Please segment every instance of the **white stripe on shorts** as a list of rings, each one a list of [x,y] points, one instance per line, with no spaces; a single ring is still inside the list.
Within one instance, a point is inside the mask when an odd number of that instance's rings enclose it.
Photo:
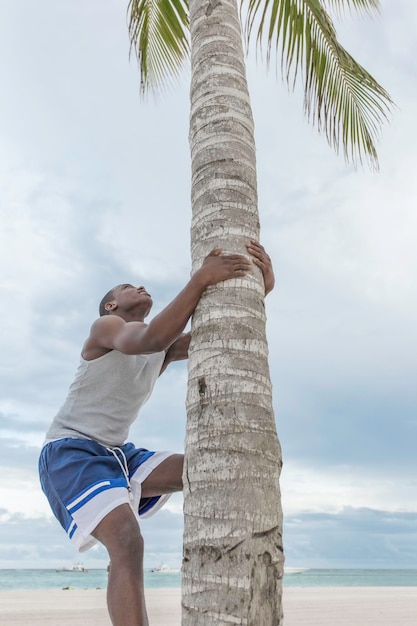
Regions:
[[[89,489],[85,491],[82,495],[77,498],[65,507],[70,511],[73,508],[80,502],[83,500],[87,499],[90,494],[100,489],[104,486],[106,486],[110,485],[110,481],[106,480],[108,481],[103,481],[93,486]]]

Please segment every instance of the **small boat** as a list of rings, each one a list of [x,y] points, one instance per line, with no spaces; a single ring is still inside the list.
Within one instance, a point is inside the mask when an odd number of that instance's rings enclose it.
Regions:
[[[306,571],[307,571],[308,568],[287,567],[285,567],[284,565],[284,574],[300,574]]]
[[[59,572],[63,572],[84,573],[88,573],[88,569],[84,567],[82,563],[77,563],[70,567],[65,567],[65,565],[62,569],[58,570],[55,571]]]
[[[169,568],[166,564],[161,564],[160,566],[152,569],[151,572],[158,573],[176,573],[180,572],[180,571],[179,567],[178,569]]]

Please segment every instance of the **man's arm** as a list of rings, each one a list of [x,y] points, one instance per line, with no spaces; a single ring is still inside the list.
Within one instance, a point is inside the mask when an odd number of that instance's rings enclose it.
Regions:
[[[243,255],[221,255],[221,248],[212,251],[204,260],[201,268],[197,270],[182,291],[148,324],[139,321],[127,322],[117,315],[104,316],[95,321],[91,329],[90,340],[96,345],[109,350],[115,349],[126,354],[147,354],[167,350],[182,333],[202,294],[209,285],[233,278],[240,278],[246,275],[250,269],[250,262]]]
[[[275,280],[271,259],[261,244],[255,240],[251,240],[247,247],[249,253],[254,257],[253,262],[261,269],[263,276],[265,288],[265,296],[274,288]],[[183,333],[171,346],[168,350],[160,373],[162,374],[170,363],[175,361],[187,359],[189,346],[191,337],[191,333]]]
[[[169,348],[166,353],[165,359],[161,368],[160,374],[162,374],[168,366],[171,363],[175,361],[184,360],[188,358],[188,353],[191,337],[191,333],[187,332],[180,335],[180,336]]]

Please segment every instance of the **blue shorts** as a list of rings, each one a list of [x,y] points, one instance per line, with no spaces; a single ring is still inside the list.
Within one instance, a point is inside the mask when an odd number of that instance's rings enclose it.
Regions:
[[[143,449],[137,449],[131,442],[117,448],[108,448],[92,440],[77,438],[65,438],[45,444],[42,450],[39,461],[39,472],[41,485],[54,514],[79,551],[85,551],[98,542],[91,534],[99,523],[108,513],[121,504],[129,503],[139,523],[139,517],[149,517],[163,506],[170,494],[141,499],[141,484],[158,465],[172,454],[171,452],[153,452]]]

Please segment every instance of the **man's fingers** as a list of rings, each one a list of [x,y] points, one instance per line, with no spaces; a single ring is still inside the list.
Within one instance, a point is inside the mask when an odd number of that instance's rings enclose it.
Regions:
[[[259,259],[265,259],[269,260],[270,259],[263,246],[256,244],[247,244],[247,248],[249,253],[253,256]]]
[[[265,251],[264,247],[257,241],[255,240],[251,240],[247,246],[248,247],[252,247],[256,249],[258,249],[262,251]]]
[[[245,258],[241,259],[233,260],[233,264],[237,270],[238,269],[239,269],[247,271],[250,269],[251,265],[250,261]]]

